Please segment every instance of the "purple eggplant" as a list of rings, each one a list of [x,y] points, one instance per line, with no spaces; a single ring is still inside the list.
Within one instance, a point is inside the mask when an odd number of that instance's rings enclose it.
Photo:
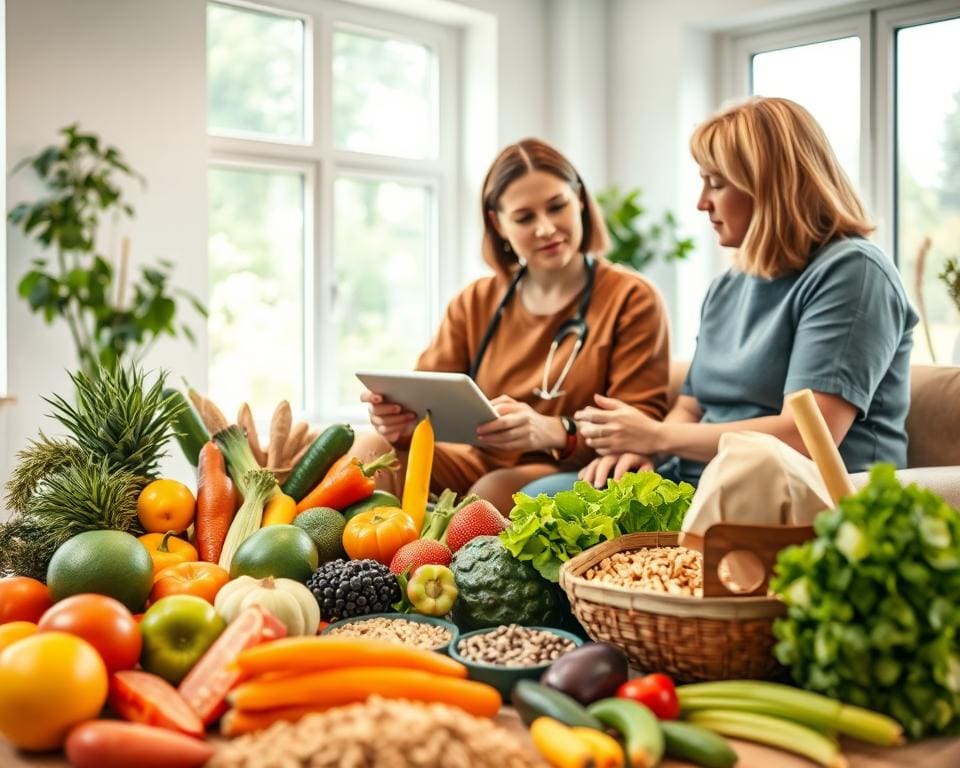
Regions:
[[[587,643],[562,655],[548,667],[541,677],[540,682],[544,685],[563,692],[585,705],[604,698],[614,696],[619,686],[628,680],[628,661],[621,649],[606,643]]]

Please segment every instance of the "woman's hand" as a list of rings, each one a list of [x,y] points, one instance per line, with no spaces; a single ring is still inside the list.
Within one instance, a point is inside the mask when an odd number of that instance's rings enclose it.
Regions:
[[[535,411],[529,404],[518,401],[507,395],[501,395],[491,401],[500,418],[477,427],[477,434],[480,445],[517,452],[542,451],[563,447],[566,443],[566,434],[558,417],[554,416],[546,416]]]
[[[393,445],[406,444],[415,427],[416,414],[410,411],[405,410],[401,405],[389,402],[381,395],[365,389],[361,394],[361,401],[369,404],[370,422],[381,436]]]
[[[635,408],[619,400],[597,394],[593,397],[599,407],[588,406],[575,413],[578,430],[584,437],[588,446],[594,449],[600,456],[629,453],[652,455],[658,452],[659,434],[663,423],[653,419]]]
[[[578,478],[591,484],[598,489],[604,487],[608,478],[612,476],[614,480],[618,480],[627,472],[636,470],[649,471],[653,470],[653,464],[649,457],[633,453],[624,453],[622,454],[609,454],[595,459],[578,473]]]

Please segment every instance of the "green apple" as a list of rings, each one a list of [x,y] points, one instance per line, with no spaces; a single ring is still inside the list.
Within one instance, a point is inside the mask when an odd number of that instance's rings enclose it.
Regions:
[[[458,595],[458,590],[453,572],[443,565],[425,564],[416,569],[410,577],[407,584],[407,596],[416,611],[421,614],[431,616],[443,616],[449,613]]]
[[[140,663],[143,669],[158,675],[176,687],[226,627],[226,623],[211,604],[202,598],[190,595],[172,595],[159,600],[146,611],[140,623],[140,629],[143,639]]]

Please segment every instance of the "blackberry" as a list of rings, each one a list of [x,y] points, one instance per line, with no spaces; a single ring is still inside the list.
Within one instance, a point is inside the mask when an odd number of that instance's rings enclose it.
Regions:
[[[322,620],[331,621],[374,613],[390,612],[394,603],[401,599],[401,590],[396,578],[387,567],[372,559],[354,560],[337,559],[322,565],[316,570],[306,583],[319,604]]]

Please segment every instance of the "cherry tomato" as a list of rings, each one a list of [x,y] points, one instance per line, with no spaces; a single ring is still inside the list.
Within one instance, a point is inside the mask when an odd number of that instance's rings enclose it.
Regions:
[[[47,587],[41,582],[35,579],[19,576],[0,578],[0,624],[16,621],[22,621],[37,622],[46,609],[53,604]]]
[[[60,601],[43,614],[38,624],[38,632],[59,631],[80,637],[88,641],[100,654],[109,673],[134,667],[139,659],[142,641],[138,626],[129,610],[120,602],[104,595],[85,593],[72,596]]]
[[[616,692],[618,697],[631,699],[644,705],[648,708],[661,720],[673,720],[679,716],[679,704],[673,681],[666,675],[659,673],[655,673],[646,676],[629,680],[621,685]]]

